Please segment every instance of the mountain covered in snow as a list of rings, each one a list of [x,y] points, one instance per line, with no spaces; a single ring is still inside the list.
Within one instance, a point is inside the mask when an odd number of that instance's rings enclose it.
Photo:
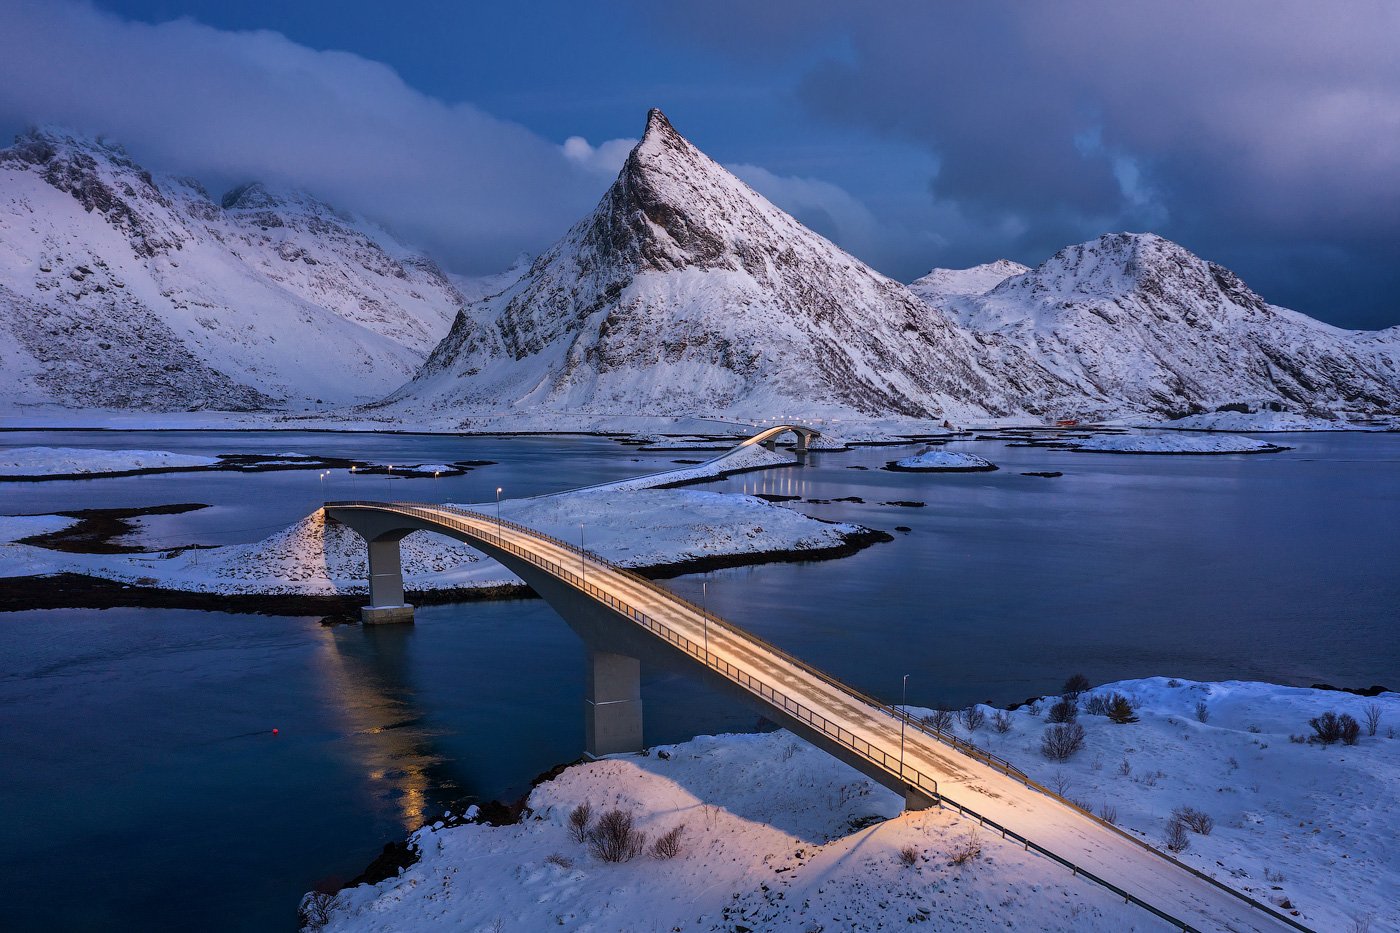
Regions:
[[[1030,271],[1028,267],[1014,261],[1000,259],[993,262],[964,269],[936,268],[926,275],[909,284],[909,288],[922,299],[936,306],[941,300],[949,298],[984,294],[1008,278]]]
[[[1230,270],[1196,256],[1181,246],[1155,235],[1118,233],[1061,250],[1034,270],[1015,271],[1014,264],[994,264],[970,270],[936,270],[912,286],[933,308],[953,314],[967,329],[1004,348],[1026,352],[1072,387],[1062,406],[1088,414],[1175,414],[1213,409],[1222,405],[1279,405],[1291,411],[1393,411],[1400,407],[1400,327],[1377,332],[1344,330],[1265,301]]]
[[[195,181],[151,175],[114,144],[47,128],[29,132],[0,153],[0,398],[9,406],[56,404],[80,408],[243,409],[311,403],[350,403],[380,397],[407,379],[446,332],[464,299],[434,262],[400,244],[388,233],[308,196],[248,184],[214,201]]]
[[[750,417],[823,413],[931,418],[1000,415],[1035,411],[1062,386],[1015,347],[987,349],[948,315],[930,309],[905,286],[879,274],[778,209],[683,138],[660,111],[652,110],[642,138],[596,209],[537,259],[510,288],[466,307],[415,379],[388,400],[385,409],[418,414],[449,412],[629,414],[656,415],[711,413]]]

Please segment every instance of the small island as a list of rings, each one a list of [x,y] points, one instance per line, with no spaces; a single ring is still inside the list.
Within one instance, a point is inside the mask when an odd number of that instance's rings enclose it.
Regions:
[[[888,462],[882,469],[897,472],[989,472],[999,470],[997,465],[981,457],[972,454],[936,449],[928,449],[914,456]]]

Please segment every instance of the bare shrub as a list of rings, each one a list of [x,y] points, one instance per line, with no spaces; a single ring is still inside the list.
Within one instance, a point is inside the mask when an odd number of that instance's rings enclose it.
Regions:
[[[1107,715],[1115,724],[1130,724],[1138,721],[1133,705],[1129,698],[1119,693],[1114,693],[1108,703]]]
[[[1240,766],[1238,760],[1234,756],[1230,756],[1227,760],[1227,766],[1230,771],[1237,770]]]
[[[682,824],[673,828],[656,839],[651,848],[652,857],[661,860],[669,860],[679,855],[682,849],[680,840],[686,826]]]
[[[298,907],[298,930],[307,933],[322,929],[329,921],[329,914],[334,901],[334,895],[321,892],[310,892],[303,897]]]
[[[1369,912],[1354,916],[1351,923],[1347,929],[1347,933],[1370,933],[1375,914]]]
[[[1167,849],[1174,853],[1180,853],[1189,848],[1190,842],[1186,825],[1178,819],[1172,819],[1168,825],[1164,840]]]
[[[1012,730],[1013,724],[1013,719],[1009,712],[1002,710],[997,710],[992,717],[992,726],[995,732],[999,734],[1005,734]]]
[[[1363,711],[1367,730],[1367,734],[1370,738],[1376,736],[1382,717],[1382,709],[1379,704],[1371,703],[1366,706]]]
[[[912,845],[907,845],[900,849],[899,854],[899,859],[902,865],[906,867],[912,867],[917,863],[920,853],[918,849]]]
[[[588,837],[592,816],[592,807],[590,802],[586,801],[573,808],[568,819],[569,832],[576,842],[583,843]]]
[[[1125,757],[1120,763],[1118,769],[1119,776],[1128,777],[1132,774],[1132,766],[1129,760]]]
[[[1291,743],[1298,744],[1304,744],[1308,741],[1307,736],[1299,734],[1290,734],[1289,738]]]
[[[1097,715],[1104,716],[1108,715],[1110,695],[1101,693],[1096,693],[1084,698],[1084,713],[1091,715]]]
[[[1077,699],[1081,694],[1089,690],[1091,685],[1086,676],[1081,673],[1076,673],[1067,679],[1064,684],[1061,692],[1065,696]]]
[[[1068,795],[1069,790],[1072,786],[1072,782],[1063,770],[1057,770],[1050,783],[1051,786],[1059,796],[1064,797]]]
[[[1167,681],[1167,686],[1171,688],[1177,688],[1181,686],[1180,682],[1174,678]]]
[[[1308,721],[1315,733],[1311,741],[1328,746],[1340,740],[1342,735],[1342,723],[1336,712],[1328,711]]]
[[[1101,819],[1110,824],[1116,825],[1118,817],[1117,807],[1106,802],[1099,807],[1098,815]]]
[[[587,834],[590,850],[594,856],[605,862],[618,863],[629,861],[641,853],[647,837],[635,828],[633,814],[620,809],[612,809],[602,814],[595,825]]]
[[[1208,704],[1203,700],[1199,700],[1195,705],[1195,716],[1198,721],[1202,723],[1208,722],[1210,717],[1210,712]]]
[[[1068,723],[1073,722],[1077,719],[1078,711],[1078,704],[1075,698],[1064,696],[1051,706],[1046,715],[1047,721],[1054,723]]]
[[[960,722],[967,731],[975,731],[981,727],[985,722],[986,717],[984,712],[979,705],[974,705],[962,710],[958,715]]]
[[[546,863],[555,865],[565,870],[572,869],[574,863],[570,858],[559,853],[551,853],[544,858]]]
[[[961,866],[982,856],[982,845],[978,831],[974,828],[958,843],[950,853],[950,865]]]
[[[1066,761],[1083,748],[1085,743],[1085,729],[1076,722],[1049,726],[1042,739],[1041,748],[1042,754],[1048,759],[1059,762]]]
[[[1029,714],[1034,717],[1040,717],[1042,710],[1042,704],[1038,701],[1029,704],[1026,709]]]
[[[1213,829],[1214,819],[1204,812],[1191,806],[1183,806],[1173,810],[1172,815],[1173,820],[1181,823],[1194,832],[1201,835],[1209,835]]]
[[[953,721],[954,715],[952,711],[943,709],[937,709],[929,715],[922,718],[921,722],[926,726],[940,732],[946,732],[951,728]]]
[[[1356,745],[1360,735],[1360,725],[1355,718],[1347,714],[1340,715],[1341,733],[1341,739],[1344,744],[1350,746]]]

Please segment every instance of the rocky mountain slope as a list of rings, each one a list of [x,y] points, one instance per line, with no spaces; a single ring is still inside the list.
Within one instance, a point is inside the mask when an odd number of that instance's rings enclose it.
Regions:
[[[1212,409],[1224,404],[1279,405],[1294,411],[1394,411],[1400,404],[1400,329],[1372,332],[1347,331],[1266,302],[1230,270],[1199,258],[1182,247],[1155,235],[1120,233],[1063,249],[1037,268],[1001,277],[978,294],[975,287],[996,277],[987,265],[973,270],[937,270],[915,284],[915,290],[936,308],[953,314],[972,331],[1000,347],[1025,351],[1074,388],[1061,402],[1065,409],[1075,409],[1078,394],[1085,414],[1172,414]]]
[[[273,192],[258,184],[239,188],[216,203],[196,182],[153,176],[114,145],[56,130],[33,131],[0,152],[0,399],[9,407],[55,404],[82,408],[243,409],[299,403],[351,403],[381,396],[406,380],[445,333],[464,300],[434,262],[405,248],[385,232],[305,195]]]
[[[465,309],[416,378],[381,408],[420,415],[453,411],[664,415],[705,412],[746,417],[836,414],[941,418],[1033,412],[1063,386],[1015,347],[988,349],[945,314],[930,310],[904,286],[879,274],[783,213],[681,137],[661,112],[652,110],[643,137],[597,208],[538,258],[514,285]]]

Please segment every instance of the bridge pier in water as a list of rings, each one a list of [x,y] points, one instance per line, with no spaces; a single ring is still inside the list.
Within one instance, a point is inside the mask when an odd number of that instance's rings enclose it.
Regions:
[[[367,541],[369,571],[368,576],[370,604],[361,608],[361,619],[363,624],[378,624],[412,622],[414,617],[414,607],[406,603],[403,584],[400,544],[401,537],[384,537]]]

